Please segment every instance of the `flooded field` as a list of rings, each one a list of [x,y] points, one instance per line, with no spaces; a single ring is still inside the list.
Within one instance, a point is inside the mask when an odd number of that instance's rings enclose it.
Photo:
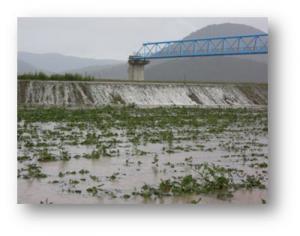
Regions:
[[[172,107],[140,108],[133,106],[121,106],[117,107],[105,106],[93,109],[33,108],[19,108],[18,113],[18,203],[56,204],[65,203],[70,204],[111,203],[132,204],[147,203],[158,204],[187,203],[195,204],[218,203],[267,203],[268,165],[268,128],[267,109],[263,108],[258,109],[226,108]]]

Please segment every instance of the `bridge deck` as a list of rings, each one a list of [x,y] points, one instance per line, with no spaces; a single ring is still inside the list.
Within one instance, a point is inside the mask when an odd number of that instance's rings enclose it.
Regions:
[[[129,57],[129,60],[141,60],[156,59],[171,58],[190,57],[213,56],[238,55],[261,54],[268,54],[268,34],[257,34],[255,35],[245,35],[222,37],[215,37],[198,39],[186,40],[168,41],[154,42],[150,42],[144,43],[138,52],[134,55]]]

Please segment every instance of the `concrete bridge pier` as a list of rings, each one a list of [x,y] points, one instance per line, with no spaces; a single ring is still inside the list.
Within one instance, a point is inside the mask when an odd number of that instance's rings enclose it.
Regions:
[[[129,80],[138,81],[143,81],[144,79],[144,66],[150,62],[146,60],[134,60],[129,58],[128,63],[128,78]]]

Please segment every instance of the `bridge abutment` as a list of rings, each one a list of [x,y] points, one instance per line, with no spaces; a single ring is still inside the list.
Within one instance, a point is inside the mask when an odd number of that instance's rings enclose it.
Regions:
[[[147,60],[135,60],[129,59],[128,62],[128,78],[129,80],[138,81],[143,81],[144,79],[144,66],[148,64],[150,62]]]

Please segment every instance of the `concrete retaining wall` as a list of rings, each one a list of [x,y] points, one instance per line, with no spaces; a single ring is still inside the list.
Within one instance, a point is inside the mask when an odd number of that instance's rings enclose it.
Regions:
[[[260,84],[217,84],[197,83],[193,84],[189,83],[166,83],[142,82],[138,83],[130,82],[90,82],[44,81],[18,81],[18,104],[29,106],[56,106],[79,107],[92,107],[112,104],[134,104],[142,106],[155,106],[178,105],[193,106],[191,105],[212,106],[224,106],[229,107],[242,106],[266,106],[268,102],[268,86]]]

